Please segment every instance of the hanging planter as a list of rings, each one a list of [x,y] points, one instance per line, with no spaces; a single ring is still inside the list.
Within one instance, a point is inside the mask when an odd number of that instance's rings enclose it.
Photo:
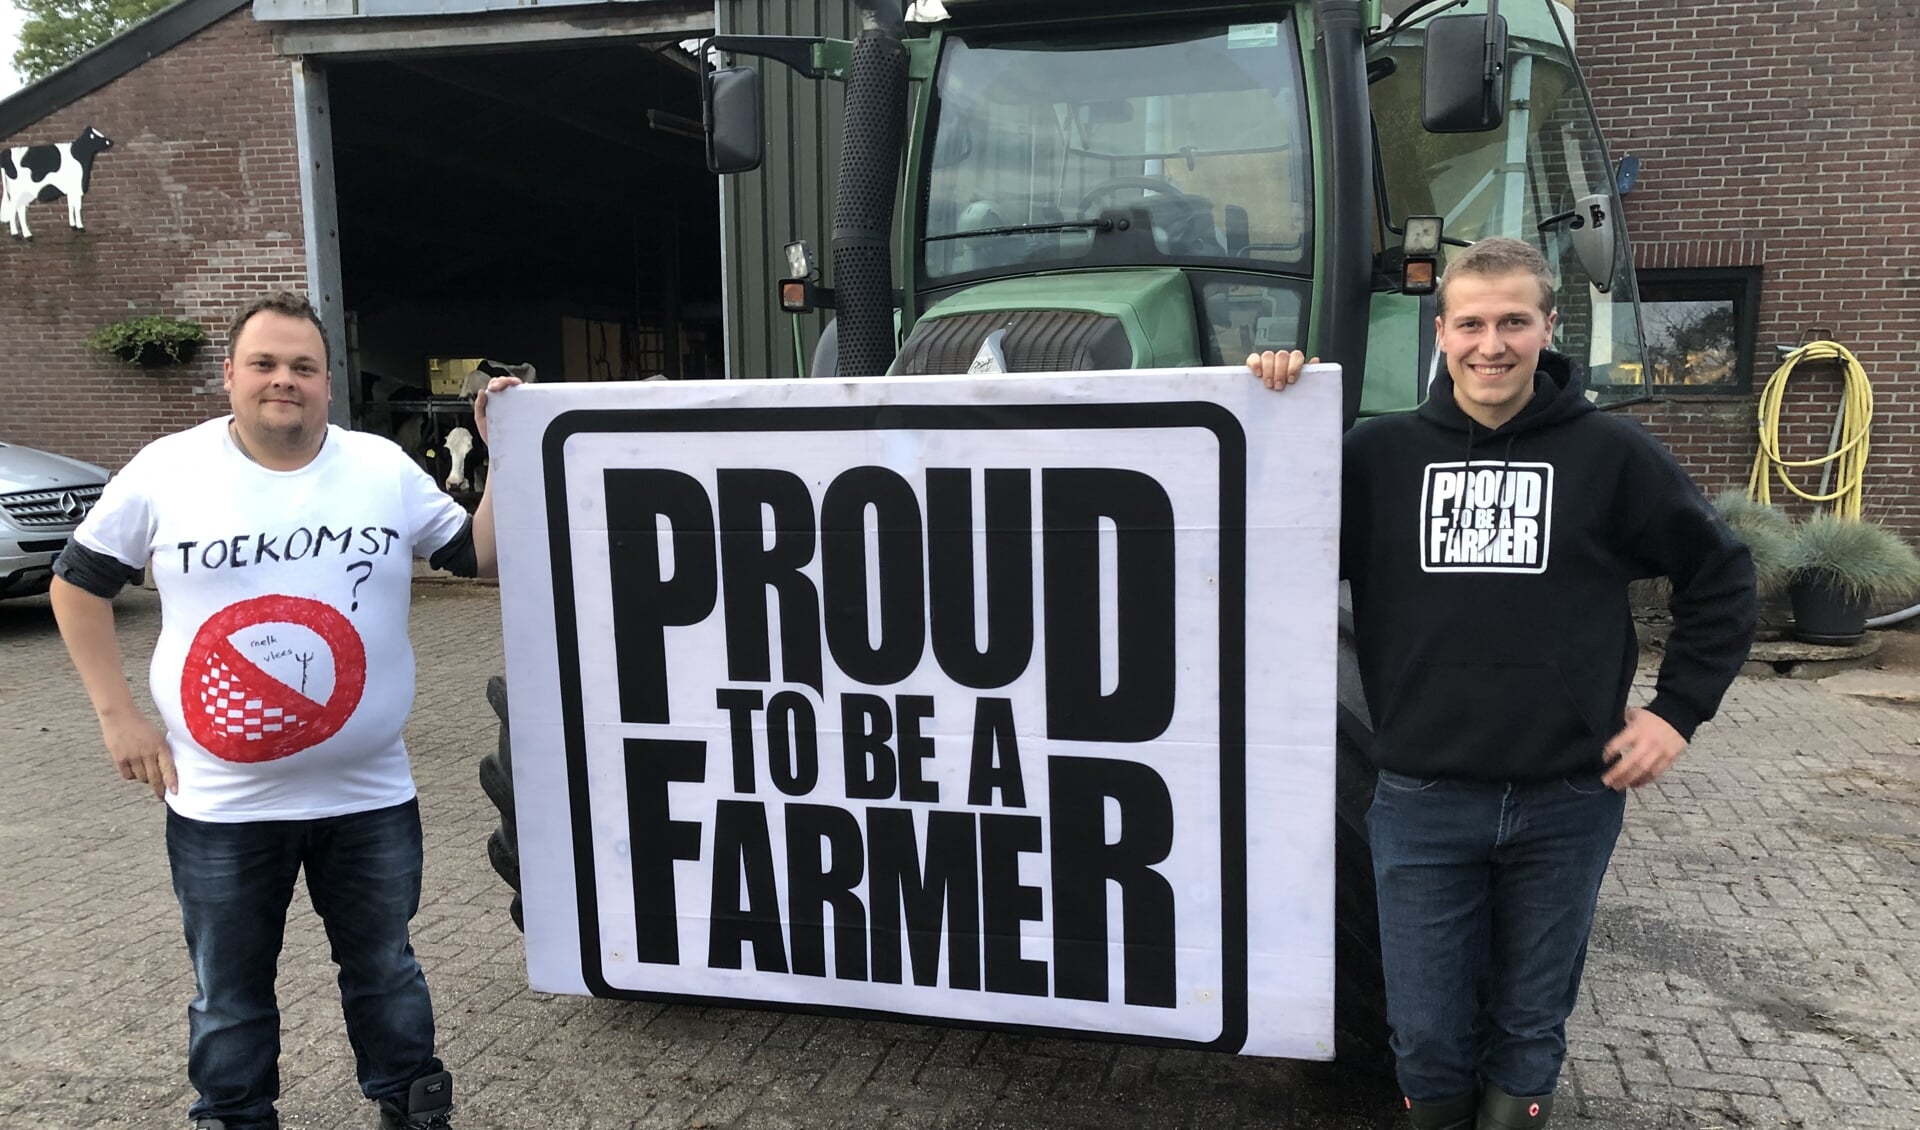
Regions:
[[[85,343],[91,350],[115,356],[128,363],[148,369],[189,364],[207,339],[204,329],[196,322],[156,315],[148,315],[110,324],[89,337]]]
[[[1898,534],[1874,522],[1819,515],[1802,522],[1794,531],[1788,591],[1794,610],[1793,636],[1805,642],[1841,646],[1857,643],[1864,635],[1867,615],[1873,605],[1910,599],[1920,588],[1920,557]]]
[[[198,343],[189,341],[174,343],[131,343],[117,347],[111,351],[123,361],[145,368],[158,368],[191,363],[197,354]]]

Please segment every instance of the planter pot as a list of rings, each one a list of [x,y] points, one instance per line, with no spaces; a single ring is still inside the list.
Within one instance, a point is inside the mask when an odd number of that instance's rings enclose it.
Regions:
[[[147,368],[157,368],[190,363],[197,354],[199,342],[184,341],[175,345],[172,354],[160,343],[140,343],[121,346],[113,352],[123,360]]]
[[[1866,606],[1864,601],[1851,600],[1838,591],[1826,573],[1816,573],[1793,582],[1788,589],[1794,615],[1792,635],[1803,642],[1825,645],[1844,646],[1859,642],[1865,635]]]

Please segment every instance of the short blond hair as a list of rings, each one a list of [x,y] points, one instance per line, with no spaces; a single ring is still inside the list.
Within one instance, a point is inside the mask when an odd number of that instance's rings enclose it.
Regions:
[[[1476,242],[1450,259],[1437,287],[1437,312],[1444,317],[1448,282],[1459,275],[1485,277],[1525,272],[1532,275],[1539,284],[1541,293],[1540,306],[1543,315],[1551,316],[1555,308],[1555,293],[1551,267],[1540,251],[1528,242],[1508,237],[1490,237]]]

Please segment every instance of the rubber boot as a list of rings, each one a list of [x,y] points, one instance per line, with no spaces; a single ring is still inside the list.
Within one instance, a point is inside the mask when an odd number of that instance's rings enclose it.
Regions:
[[[1553,1098],[1551,1093],[1533,1096],[1513,1096],[1488,1083],[1482,1091],[1475,1130],[1536,1130],[1547,1125],[1551,1113]]]
[[[1473,1122],[1478,1104],[1477,1095],[1469,1093],[1452,1099],[1430,1102],[1422,1102],[1404,1099],[1411,1124],[1416,1130],[1473,1130]]]

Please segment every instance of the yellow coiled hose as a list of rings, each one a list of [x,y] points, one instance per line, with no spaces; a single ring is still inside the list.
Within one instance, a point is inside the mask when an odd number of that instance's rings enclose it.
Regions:
[[[1872,387],[1859,360],[1848,349],[1832,341],[1816,341],[1792,350],[1766,383],[1759,398],[1758,417],[1759,445],[1748,484],[1748,495],[1757,502],[1771,503],[1771,481],[1775,474],[1787,489],[1806,501],[1832,504],[1835,515],[1854,520],[1860,519],[1873,409]],[[1796,366],[1805,361],[1843,360],[1844,364],[1843,394],[1830,448],[1825,456],[1808,460],[1785,460],[1779,455],[1780,418],[1785,391]],[[1793,483],[1788,470],[1820,467],[1832,464],[1833,479],[1823,482],[1820,493],[1809,493]],[[1825,490],[1830,480],[1835,489]]]

